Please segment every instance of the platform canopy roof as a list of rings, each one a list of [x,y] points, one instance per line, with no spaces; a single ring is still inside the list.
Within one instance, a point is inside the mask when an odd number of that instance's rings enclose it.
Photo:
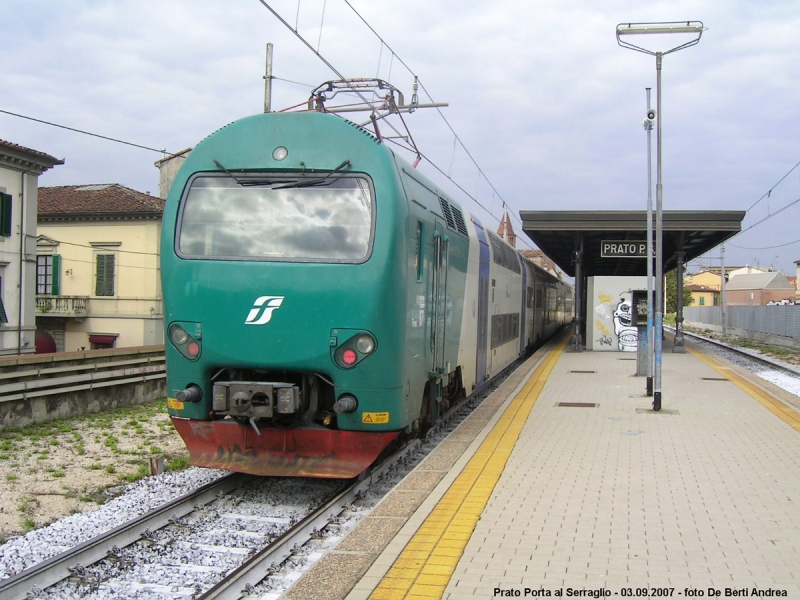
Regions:
[[[646,258],[631,255],[635,245],[646,250],[647,228],[647,211],[521,211],[522,229],[538,247],[571,277],[575,275],[575,253],[583,244],[583,272],[585,276],[634,276],[647,274]],[[739,232],[746,211],[663,211],[663,267],[665,274],[677,266],[677,252],[683,251],[687,262],[704,254]]]

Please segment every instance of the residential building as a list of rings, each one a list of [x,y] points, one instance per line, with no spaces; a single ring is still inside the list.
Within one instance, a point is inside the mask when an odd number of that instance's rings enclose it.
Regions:
[[[715,271],[707,270],[696,274],[689,274],[684,277],[684,287],[698,286],[712,290],[721,290],[721,275],[719,270]],[[726,279],[727,281],[728,275],[726,271]],[[693,305],[698,305],[696,301]]]
[[[732,267],[726,270],[726,274],[729,279],[735,276],[746,274],[750,274],[765,273],[772,272],[772,269],[766,269],[759,267],[753,267],[749,265],[745,265],[744,267]]]
[[[797,283],[800,279],[800,260],[796,261],[795,260],[796,270],[795,285],[796,291],[795,293],[797,301],[800,301],[800,288]]]
[[[38,326],[53,336],[59,351],[150,345],[163,343],[163,316],[159,261],[160,235],[164,200],[117,184],[47,187],[39,189],[38,231],[36,263]]]
[[[700,273],[686,275],[684,278],[684,289],[690,290],[692,294],[692,299],[691,306],[716,306],[720,305],[721,275],[719,270],[713,271],[708,270]]]
[[[779,271],[762,273],[740,274],[730,278],[726,285],[726,306],[763,306],[769,303],[780,303],[785,300],[794,301],[796,289]]]
[[[689,284],[684,283],[684,290],[691,290],[692,298],[691,306],[720,306],[720,290],[703,285]]]
[[[53,167],[64,164],[64,160],[9,142],[0,140],[0,355],[30,354],[35,351],[36,312],[35,305],[36,265],[35,253],[38,176]]]

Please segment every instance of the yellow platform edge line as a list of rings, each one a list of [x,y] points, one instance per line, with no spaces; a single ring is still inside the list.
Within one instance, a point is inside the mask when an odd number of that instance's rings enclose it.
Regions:
[[[742,377],[710,356],[687,346],[686,348],[690,353],[699,358],[718,373],[733,383],[761,404],[776,416],[796,430],[800,432],[800,414],[791,407],[774,398],[767,392]]]
[[[411,539],[369,598],[377,600],[391,594],[393,598],[410,598],[411,590],[418,594],[426,572],[427,558],[416,567],[417,573],[413,580],[409,578],[410,547],[414,548],[414,557],[419,561],[422,547],[426,547],[428,557],[442,555],[460,558],[516,444],[525,422],[548,378],[570,338],[566,336],[528,375],[527,380],[503,413],[478,449],[415,535]],[[443,565],[437,563],[437,574],[450,580],[457,566],[458,559]],[[429,520],[439,523],[446,521],[447,525],[437,539],[431,539],[431,531],[436,528],[428,524]],[[482,510],[462,510],[465,504],[473,505],[478,502]],[[438,591],[439,586],[430,586],[426,592]],[[435,592],[432,597],[442,597]],[[465,533],[465,526],[470,533]]]

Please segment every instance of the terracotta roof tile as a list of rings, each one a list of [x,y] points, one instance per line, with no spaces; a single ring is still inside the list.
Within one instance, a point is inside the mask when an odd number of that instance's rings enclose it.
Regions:
[[[89,214],[96,215],[101,214],[112,215],[136,213],[163,213],[165,200],[126,187],[118,184],[94,184],[51,187],[39,187],[38,192],[38,215],[53,215],[62,214],[66,215]]]
[[[0,140],[0,146],[6,147],[6,148],[25,152],[29,154],[35,155],[54,163],[56,165],[60,165],[64,164],[64,159],[59,159],[43,152],[29,148],[10,142],[4,140]]]

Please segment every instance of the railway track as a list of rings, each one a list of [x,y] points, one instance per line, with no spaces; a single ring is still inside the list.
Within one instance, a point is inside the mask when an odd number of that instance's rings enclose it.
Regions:
[[[710,348],[729,353],[733,355],[742,357],[752,362],[767,368],[788,374],[794,377],[800,377],[800,367],[793,367],[751,351],[724,343],[714,339],[689,332],[684,330],[684,336],[699,345],[705,344]],[[674,328],[669,330],[674,334]]]
[[[171,521],[178,519],[194,510],[196,506],[205,504],[241,485],[242,476],[238,474],[231,474],[150,511],[105,533],[23,571],[13,577],[0,581],[0,597],[9,599],[26,598],[30,594],[35,595],[90,565],[104,559],[110,554],[141,539],[142,535],[165,526]]]
[[[390,486],[391,474],[420,444],[416,440],[360,480],[317,480],[260,478],[234,473],[213,482],[7,579],[0,582],[0,597],[4,599],[47,598],[239,598],[294,556],[308,553],[302,549],[308,542],[337,532],[345,513],[357,512],[353,503],[371,494],[379,498]],[[294,493],[307,499],[292,506],[281,501]],[[302,494],[290,489],[303,488]],[[217,540],[209,544],[208,536]],[[213,557],[223,557],[218,563]]]
[[[293,578],[292,571],[315,559],[330,544],[322,538],[341,536],[387,492],[461,422],[517,365],[511,366],[489,386],[452,407],[423,440],[415,440],[358,480],[347,481],[280,479],[230,474],[13,576],[0,582],[0,598],[148,598],[240,598],[257,585],[269,591],[273,579],[279,588]],[[313,507],[286,506],[291,493],[282,488],[322,485],[305,496],[313,498]],[[212,541],[206,539],[210,531],[217,537]],[[268,512],[277,507],[277,514]]]

